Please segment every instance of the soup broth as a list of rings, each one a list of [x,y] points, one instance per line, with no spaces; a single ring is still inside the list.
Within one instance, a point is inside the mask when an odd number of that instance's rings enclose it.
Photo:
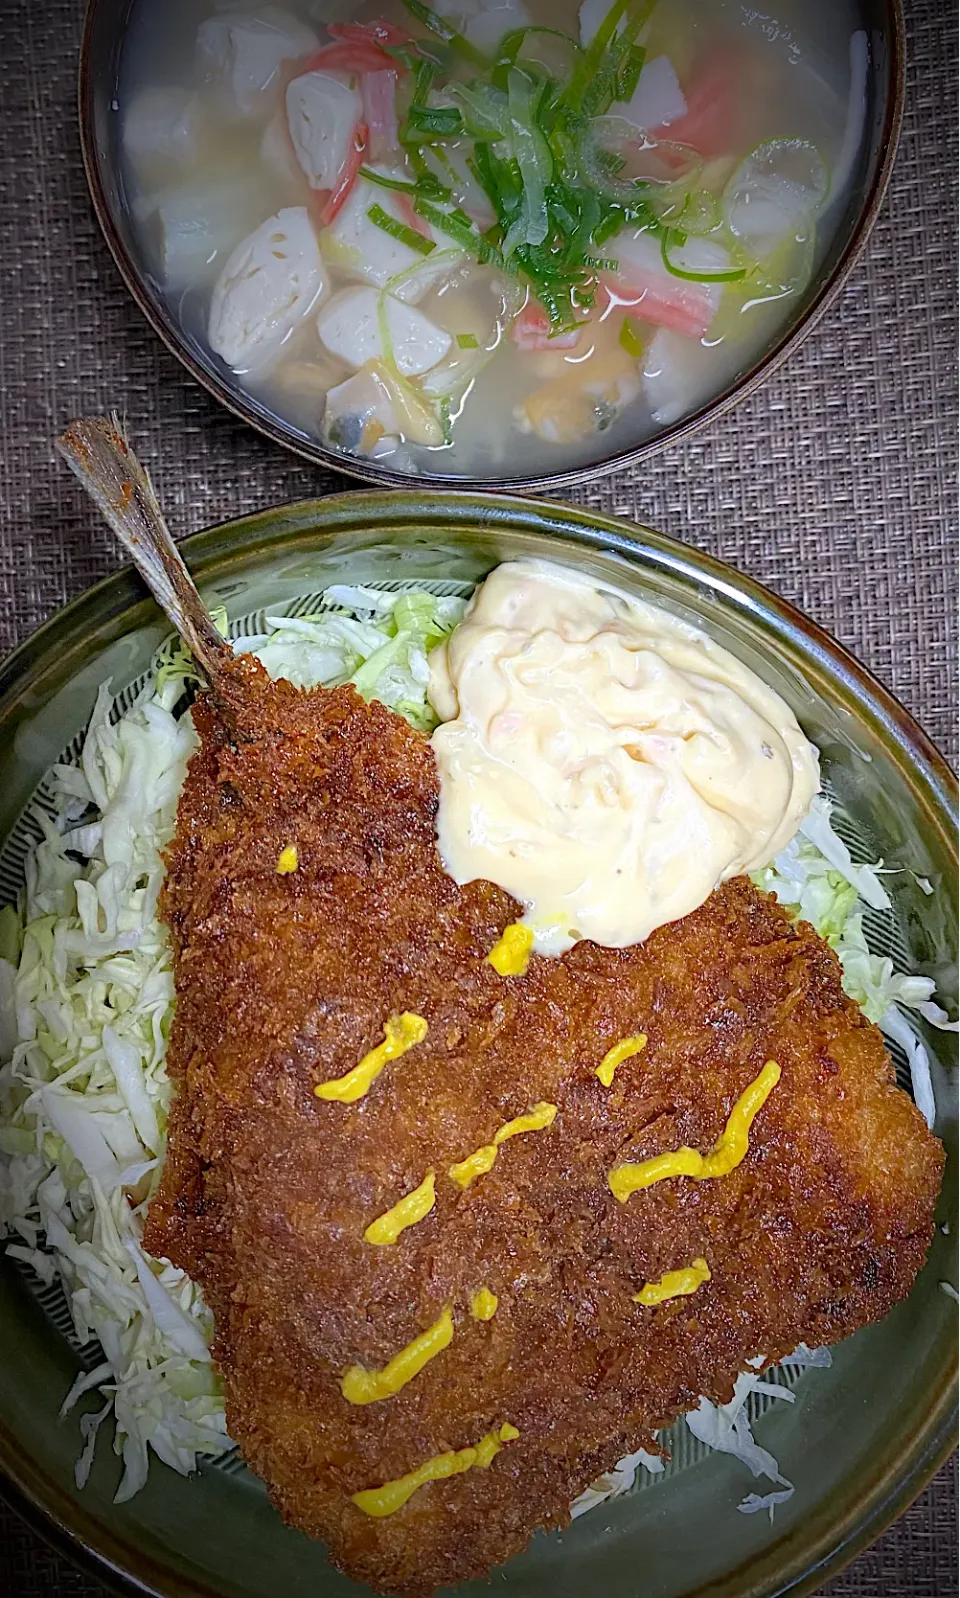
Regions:
[[[505,478],[571,470],[635,445],[696,410],[757,358],[788,322],[838,224],[862,154],[868,47],[851,0],[776,0],[776,16],[721,0],[582,0],[425,0],[219,5],[208,0],[138,0],[125,45],[117,104],[130,216],[149,272],[197,351],[276,417],[347,455],[376,459],[400,472]]]

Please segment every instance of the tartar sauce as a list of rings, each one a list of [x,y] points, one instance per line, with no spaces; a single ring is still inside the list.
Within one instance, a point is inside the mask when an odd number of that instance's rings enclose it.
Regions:
[[[445,867],[458,883],[489,879],[523,902],[538,952],[557,954],[584,937],[606,946],[626,947],[697,908],[723,879],[764,866],[793,836],[819,786],[818,758],[786,703],[744,664],[698,629],[658,605],[641,601],[554,563],[532,560],[502,564],[480,586],[461,625],[431,656],[430,696],[442,722],[431,739],[440,775],[438,846]]]

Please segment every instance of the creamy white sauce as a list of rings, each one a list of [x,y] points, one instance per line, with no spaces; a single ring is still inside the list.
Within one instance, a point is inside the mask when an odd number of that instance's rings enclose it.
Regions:
[[[724,879],[765,865],[793,836],[819,786],[818,757],[786,703],[747,667],[703,632],[662,609],[547,561],[502,564],[482,583],[461,626],[431,656],[430,696],[442,720],[432,739],[440,777],[438,840],[443,865],[459,884],[484,877],[522,900],[540,952],[558,953],[582,937],[616,948],[642,941],[657,927],[691,913]]]

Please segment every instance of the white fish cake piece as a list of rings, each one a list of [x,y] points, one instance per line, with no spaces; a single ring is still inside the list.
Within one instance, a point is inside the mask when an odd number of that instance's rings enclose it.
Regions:
[[[712,352],[698,343],[668,329],[660,328],[646,347],[641,358],[643,390],[653,421],[661,425],[669,425],[695,410],[721,383],[711,359]]]
[[[273,115],[265,127],[260,144],[260,158],[271,177],[288,187],[293,186],[302,192],[303,174],[292,145],[286,119],[285,108],[280,107]]]
[[[452,345],[452,337],[415,308],[375,289],[359,287],[343,291],[324,305],[317,319],[317,330],[321,341],[329,351],[357,370],[371,360],[383,360],[386,356],[380,310],[394,361],[402,377],[416,377],[429,370],[446,356]]]
[[[409,219],[398,194],[360,178],[332,224],[323,231],[321,242],[324,255],[331,264],[339,266],[366,283],[382,288],[391,283],[391,292],[407,303],[416,303],[432,285],[455,270],[462,260],[464,253],[455,247],[449,237],[431,228],[428,233],[435,246],[436,262],[386,232],[368,217],[368,212],[375,204],[397,221],[409,226]],[[409,173],[377,166],[371,170],[409,182]],[[394,285],[393,280],[406,272],[410,274],[409,281]]]
[[[198,96],[190,91],[173,85],[147,87],[138,92],[131,101],[124,115],[122,141],[124,151],[142,182],[169,177],[178,168],[186,168],[197,159],[204,119]]]
[[[362,98],[357,88],[343,75],[318,70],[302,74],[289,82],[285,98],[289,132],[296,158],[311,187],[318,190],[334,189],[347,163],[356,127],[362,116]]]
[[[612,0],[584,0],[579,9],[580,44],[586,49],[593,41],[610,10]],[[650,32],[650,19],[640,29],[636,37],[636,42],[641,45],[645,44]],[[616,28],[617,36],[623,32],[625,25],[625,18],[621,17]]]
[[[506,33],[529,26],[533,19],[523,0],[483,0],[479,8],[467,21],[463,30],[467,38],[481,50],[492,53]]]
[[[360,178],[336,218],[324,231],[322,239],[324,254],[331,262],[342,266],[368,282],[382,288],[393,278],[422,262],[425,257],[402,241],[394,238],[369,219],[368,212],[375,204],[397,221],[410,225],[397,194]],[[408,181],[404,171],[376,168],[380,174]]]
[[[461,31],[466,21],[478,14],[481,8],[481,0],[433,0],[431,8],[437,15],[442,17]]]
[[[238,11],[210,17],[201,24],[197,36],[198,60],[203,77],[214,85],[226,110],[237,118],[268,118],[280,97],[283,64],[308,56],[318,49],[318,38],[313,30],[280,7],[266,6],[254,14]]]
[[[305,207],[289,207],[269,218],[236,248],[227,261],[213,291],[208,335],[211,348],[233,369],[243,371],[261,370],[275,359],[290,336],[313,309],[325,289],[325,275],[316,236]]]
[[[169,186],[135,202],[133,213],[144,226],[153,268],[168,290],[176,292],[192,287],[203,288],[214,282],[227,256],[263,214],[264,204],[250,184],[234,171],[214,173]]]

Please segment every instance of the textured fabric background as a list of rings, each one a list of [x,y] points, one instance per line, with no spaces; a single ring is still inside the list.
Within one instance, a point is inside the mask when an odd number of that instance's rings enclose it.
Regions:
[[[656,525],[745,569],[797,603],[853,649],[910,708],[953,761],[956,757],[957,354],[956,349],[956,36],[953,9],[943,0],[906,0],[910,50],[906,125],[892,189],[864,258],[832,310],[787,368],[729,416],[640,468],[571,492],[579,502]],[[126,413],[133,439],[150,465],[175,529],[183,534],[234,514],[350,486],[265,442],[215,406],[163,348],[128,299],[97,230],[87,199],[75,131],[74,82],[82,0],[0,0],[0,651],[14,645],[54,609],[117,565],[116,549],[53,452],[52,439],[70,417],[116,407]],[[949,1467],[878,1545],[822,1591],[834,1598],[946,1598],[956,1593],[957,1506],[955,1472]],[[0,1593],[17,1598],[98,1598],[101,1589],[55,1556],[0,1504]]]

